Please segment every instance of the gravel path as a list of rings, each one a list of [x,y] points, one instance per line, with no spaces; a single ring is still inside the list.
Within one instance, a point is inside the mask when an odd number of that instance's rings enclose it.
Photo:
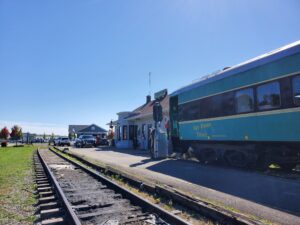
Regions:
[[[300,182],[297,181],[262,175],[257,173],[210,166],[206,166],[196,163],[187,161],[168,159],[156,161],[150,160],[146,152],[130,150],[117,150],[89,148],[90,149],[82,149],[70,148],[71,152],[99,161],[127,173],[132,174],[142,179],[171,186],[182,191],[201,198],[210,200],[226,206],[230,208],[234,208],[244,213],[250,214],[280,224],[300,224]]]

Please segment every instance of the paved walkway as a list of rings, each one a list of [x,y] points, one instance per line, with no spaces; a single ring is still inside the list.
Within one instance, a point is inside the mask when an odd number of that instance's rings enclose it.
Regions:
[[[281,224],[300,224],[300,182],[286,179],[263,175],[253,172],[242,171],[233,169],[201,165],[201,164],[188,161],[169,159],[154,161],[149,158],[147,153],[141,151],[129,150],[112,150],[108,148],[102,149],[97,149],[93,148],[87,149],[82,149],[70,148],[70,151],[94,159],[98,160],[106,164],[120,169],[136,176],[140,178],[168,185],[185,192],[201,198],[208,199],[239,210],[239,211],[272,221]]]

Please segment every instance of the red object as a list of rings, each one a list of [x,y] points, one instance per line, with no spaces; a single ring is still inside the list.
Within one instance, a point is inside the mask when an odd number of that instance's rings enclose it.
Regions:
[[[0,132],[0,138],[5,139],[7,139],[9,136],[9,129],[8,131],[7,127],[4,127]]]
[[[165,124],[165,128],[166,130],[169,129],[169,120],[167,120],[167,122]]]

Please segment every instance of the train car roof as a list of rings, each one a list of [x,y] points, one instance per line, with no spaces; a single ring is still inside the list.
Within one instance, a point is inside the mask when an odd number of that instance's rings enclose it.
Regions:
[[[188,85],[181,88],[177,90],[170,94],[171,97],[185,92],[200,86],[228,77],[235,74],[243,72],[262,65],[266,64],[284,57],[292,55],[297,53],[300,52],[300,40],[295,42],[294,42],[282,47],[246,61],[226,69],[217,71],[211,74],[204,76]]]

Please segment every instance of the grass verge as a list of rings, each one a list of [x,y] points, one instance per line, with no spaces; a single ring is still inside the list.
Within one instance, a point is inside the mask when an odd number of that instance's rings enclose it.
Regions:
[[[34,152],[35,147],[31,146],[25,146],[23,147],[14,147],[0,148],[0,224],[32,224],[35,219],[34,212],[35,212],[34,205],[36,201],[35,199],[34,190],[35,186],[33,181],[32,170],[33,150]]]

